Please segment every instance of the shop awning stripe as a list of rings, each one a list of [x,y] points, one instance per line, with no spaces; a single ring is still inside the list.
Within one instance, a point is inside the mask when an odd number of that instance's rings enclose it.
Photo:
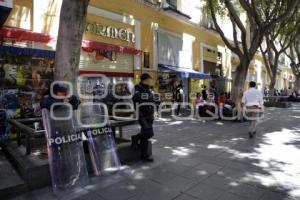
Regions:
[[[16,55],[29,56],[45,58],[54,58],[55,56],[55,52],[53,51],[44,50],[36,49],[27,48],[23,48],[8,46],[0,46],[0,54],[11,54]]]
[[[43,34],[34,32],[27,30],[18,29],[10,28],[3,28],[1,29],[0,30],[0,41],[2,37],[3,38],[9,38],[16,41],[32,41],[37,42],[48,43],[53,40],[54,40],[54,38],[48,35]]]
[[[196,71],[192,69],[176,67],[171,65],[158,64],[159,68],[163,71],[165,70],[170,71],[172,71],[180,74],[182,78],[186,78],[203,79],[211,79],[211,76],[208,74],[201,73]]]
[[[94,71],[84,70],[80,70],[79,73],[81,75],[87,75],[91,74],[89,75],[98,74],[107,76],[120,77],[132,77],[130,78],[134,77],[134,73],[119,72],[115,72],[99,71]]]
[[[52,37],[52,36],[34,32],[27,30],[18,29],[5,27],[5,28],[0,29],[0,42],[4,40],[4,38],[8,38],[12,40],[13,41],[25,41],[38,42],[45,43],[56,42],[57,38]],[[139,55],[138,56],[142,55],[143,51],[130,47],[115,45],[86,40],[82,40],[82,49],[88,52],[91,52],[104,49],[110,51],[135,55]]]

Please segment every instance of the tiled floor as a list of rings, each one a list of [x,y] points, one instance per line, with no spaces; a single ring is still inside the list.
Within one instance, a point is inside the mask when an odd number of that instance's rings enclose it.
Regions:
[[[293,200],[300,198],[300,105],[287,109],[267,109],[266,116],[259,125],[258,134],[255,139],[249,140],[247,136],[247,123],[216,121],[205,122],[193,120],[184,121],[176,120],[158,120],[155,124],[155,135],[153,147],[153,151],[155,158],[155,163],[151,164],[135,163],[129,164],[119,173],[104,177],[93,177],[89,185],[65,199],[73,198],[87,200],[91,199],[108,200],[209,200]],[[49,187],[16,197],[16,199],[56,199]],[[127,127],[124,134],[128,136],[139,131],[137,126]]]
[[[12,187],[23,184],[24,183],[18,174],[0,150],[0,190],[8,187]]]

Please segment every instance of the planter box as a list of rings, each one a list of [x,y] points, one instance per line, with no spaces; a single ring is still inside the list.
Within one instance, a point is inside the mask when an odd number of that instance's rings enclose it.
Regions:
[[[263,105],[266,107],[270,107],[285,108],[290,108],[292,106],[291,102],[267,102]]]

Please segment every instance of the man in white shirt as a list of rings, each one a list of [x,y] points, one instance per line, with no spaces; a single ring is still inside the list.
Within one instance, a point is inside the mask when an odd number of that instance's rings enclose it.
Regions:
[[[244,94],[242,99],[242,103],[246,108],[245,112],[246,114],[246,118],[248,118],[250,122],[249,133],[249,138],[253,138],[253,137],[256,133],[256,129],[259,116],[260,113],[263,107],[264,102],[263,101],[263,97],[262,92],[257,89],[256,88],[256,83],[252,81],[249,85],[250,87]]]

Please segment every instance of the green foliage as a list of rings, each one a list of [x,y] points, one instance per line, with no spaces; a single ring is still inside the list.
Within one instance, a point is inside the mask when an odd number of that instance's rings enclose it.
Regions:
[[[211,10],[209,6],[209,3],[211,3],[215,12],[215,14],[224,19],[226,17],[228,17],[228,12],[226,7],[224,3],[224,0],[203,0],[204,2],[203,10],[205,15],[210,16],[212,16],[212,14]],[[239,5],[237,0],[233,0],[234,5],[236,5],[236,12],[239,13],[242,11],[240,6]]]
[[[234,81],[233,88],[241,88],[244,83],[250,63],[266,36],[271,40],[268,41],[275,40],[279,36],[285,38],[284,41],[289,41],[289,35],[294,30],[292,30],[295,25],[294,22],[287,24],[286,20],[292,16],[296,12],[297,14],[300,0],[203,0],[205,3],[204,8],[209,16],[210,15],[214,23],[216,29],[226,46],[239,57],[240,63],[237,68],[237,77]],[[225,17],[230,22],[232,27],[233,41],[229,40],[221,26],[220,15],[222,21]],[[237,96],[237,90],[234,89],[232,94],[233,98]],[[247,18],[246,22],[241,18],[241,14],[245,14]]]

